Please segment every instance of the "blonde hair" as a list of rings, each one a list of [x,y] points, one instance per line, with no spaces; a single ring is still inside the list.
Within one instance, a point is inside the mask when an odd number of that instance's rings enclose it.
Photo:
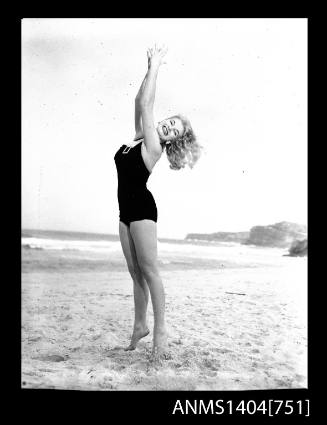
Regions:
[[[179,118],[183,124],[184,130],[183,135],[171,142],[161,141],[162,146],[166,148],[166,153],[171,169],[178,170],[185,167],[186,164],[192,169],[198,160],[201,155],[201,149],[204,149],[197,141],[196,137],[192,128],[189,120],[184,116],[180,114],[176,114],[171,118]]]

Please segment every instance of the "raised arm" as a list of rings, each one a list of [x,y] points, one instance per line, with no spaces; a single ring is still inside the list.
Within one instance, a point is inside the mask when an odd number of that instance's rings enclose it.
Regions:
[[[147,76],[147,74],[146,74],[140,87],[135,99],[135,135],[134,140],[136,140],[143,137],[143,132],[141,114],[141,109],[140,102],[142,93],[144,89],[145,83]]]
[[[144,86],[140,99],[140,108],[143,127],[144,143],[149,154],[155,156],[161,156],[162,150],[158,133],[154,124],[153,107],[155,98],[156,82],[159,68],[162,63],[167,50],[162,48],[158,48],[156,47],[148,52],[149,67]]]
[[[142,82],[138,92],[135,99],[135,135],[134,140],[136,140],[140,138],[143,138],[143,130],[141,112],[140,100],[143,92],[146,80],[148,75],[148,70]],[[151,61],[150,61],[152,53],[152,49],[149,49],[147,56],[148,56],[148,69],[149,71]]]

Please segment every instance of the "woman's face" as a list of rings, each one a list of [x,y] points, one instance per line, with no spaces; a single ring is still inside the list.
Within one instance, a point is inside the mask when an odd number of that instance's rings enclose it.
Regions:
[[[184,126],[181,120],[177,117],[172,117],[164,120],[158,123],[157,130],[158,133],[161,140],[166,141],[173,141],[177,139],[184,134]]]

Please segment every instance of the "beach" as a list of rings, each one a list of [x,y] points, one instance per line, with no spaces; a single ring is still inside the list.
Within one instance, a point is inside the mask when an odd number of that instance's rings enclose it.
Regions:
[[[158,246],[160,272],[166,292],[166,320],[168,335],[169,358],[155,368],[149,360],[152,346],[153,313],[150,300],[148,308],[148,321],[151,333],[140,341],[135,351],[123,351],[129,342],[133,326],[134,310],[132,283],[117,237],[97,239],[49,234],[29,234],[22,237],[22,387],[79,390],[169,390],[238,390],[307,388],[307,258],[288,257],[286,250],[224,243],[161,241]]]

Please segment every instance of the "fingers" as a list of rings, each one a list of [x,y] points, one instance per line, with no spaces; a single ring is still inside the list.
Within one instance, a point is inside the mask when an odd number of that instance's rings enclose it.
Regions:
[[[150,51],[151,56],[156,53],[161,55],[165,55],[167,53],[168,49],[164,44],[160,47],[155,43],[155,44],[154,48],[149,48],[148,51]]]
[[[168,48],[164,45],[162,45],[159,49],[158,47],[158,51],[162,56],[166,54],[168,50]]]
[[[165,55],[168,51],[168,47],[167,46],[163,46],[163,54]]]
[[[168,49],[167,47],[163,45],[161,49],[160,48],[160,53],[161,57],[163,57],[167,54],[168,50]]]
[[[159,46],[158,47],[156,42],[153,48],[148,48],[147,53],[148,63],[148,67],[150,67],[153,62],[154,61],[160,65],[161,64],[165,64],[167,63],[162,60],[167,53],[168,49],[165,45]]]

